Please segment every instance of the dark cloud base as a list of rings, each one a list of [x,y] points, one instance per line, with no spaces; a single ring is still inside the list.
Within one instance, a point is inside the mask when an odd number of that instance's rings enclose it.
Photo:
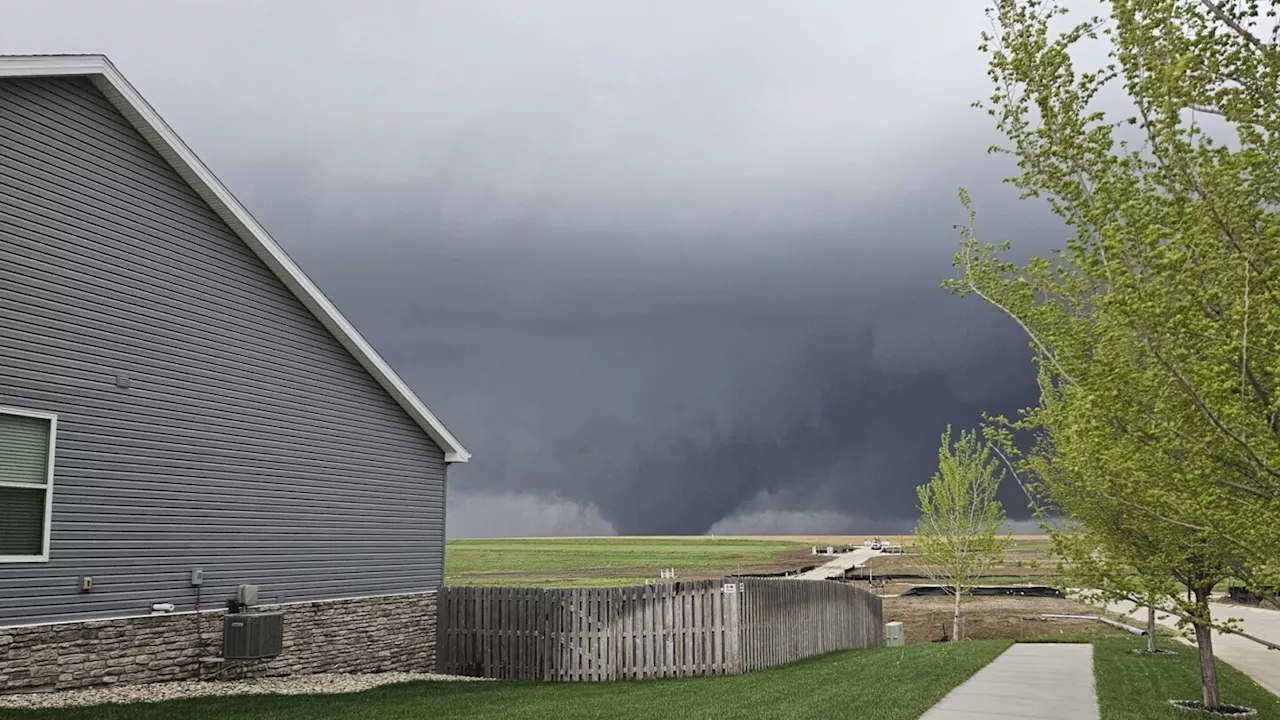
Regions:
[[[939,437],[947,424],[972,429],[984,413],[1012,415],[1037,397],[1026,341],[1013,324],[979,302],[951,297],[938,288],[953,246],[944,228],[932,252],[868,266],[857,244],[734,268],[631,262],[625,251],[575,253],[541,229],[524,234],[526,244],[494,256],[491,244],[448,242],[449,263],[433,262],[441,247],[407,245],[358,267],[342,266],[339,251],[310,258],[326,288],[476,454],[473,461],[452,471],[453,487],[461,493],[528,493],[591,505],[621,534],[702,533],[764,492],[778,510],[829,510],[897,527],[915,517],[914,489],[936,470]],[[1025,499],[1011,483],[1004,496],[1011,517],[1025,517]]]
[[[977,426],[983,413],[1012,414],[1035,398],[1034,374],[1025,358],[1025,345],[1010,333],[996,339],[991,356],[972,359],[968,367],[905,373],[865,363],[867,336],[845,338],[846,353],[832,350],[815,364],[826,369],[803,377],[785,376],[796,387],[809,382],[819,405],[811,415],[774,418],[781,432],[760,432],[747,417],[724,433],[700,442],[682,442],[644,454],[613,487],[599,489],[592,499],[622,533],[701,533],[759,492],[794,497],[793,510],[827,509],[862,517],[914,518],[916,486],[927,481],[936,470],[939,437],[948,422],[961,429]],[[1005,486],[1004,502],[1016,518],[1027,502],[1012,484]],[[980,398],[965,397],[964,383],[984,384],[989,388]]]

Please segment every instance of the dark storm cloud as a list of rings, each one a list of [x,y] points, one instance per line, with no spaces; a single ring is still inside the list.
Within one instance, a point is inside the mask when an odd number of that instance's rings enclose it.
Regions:
[[[6,7],[0,42],[7,52],[105,51],[355,322],[476,456],[451,474],[451,533],[594,532],[701,532],[729,518],[742,530],[854,522],[895,526],[913,516],[913,488],[933,471],[938,436],[947,423],[971,427],[983,411],[1011,412],[1034,396],[1024,340],[992,311],[938,291],[955,245],[956,185],[970,185],[993,236],[1043,248],[1064,234],[1040,209],[1017,204],[997,180],[1009,167],[986,156],[987,118],[967,105],[988,90],[975,46],[983,21],[980,4],[913,1],[885,7],[841,2],[788,5],[734,1],[692,3],[503,2],[379,3],[47,3]]]
[[[379,252],[356,268],[337,270],[341,256],[314,255],[312,266],[329,269],[323,283],[372,336],[388,339],[381,350],[439,405],[461,434],[488,449],[457,474],[464,488],[549,494],[593,505],[622,533],[701,532],[764,492],[776,510],[832,509],[882,522],[912,516],[915,487],[935,468],[938,437],[947,423],[970,428],[984,412],[1011,413],[1029,401],[1033,385],[1025,341],[1011,324],[978,303],[951,298],[936,287],[948,268],[955,237],[942,218],[904,204],[846,225],[809,232],[790,249],[755,258],[713,257],[666,261],[598,239],[607,250],[536,227],[525,227],[517,243],[477,237],[472,248],[495,247],[501,251],[445,256],[427,242]],[[1006,227],[1033,233],[1055,230],[1031,215],[1005,215]],[[935,239],[929,251],[896,252],[920,236]],[[860,247],[858,237],[876,236],[878,250]],[[1008,496],[1015,515],[1024,502]],[[759,240],[743,232],[744,246]]]

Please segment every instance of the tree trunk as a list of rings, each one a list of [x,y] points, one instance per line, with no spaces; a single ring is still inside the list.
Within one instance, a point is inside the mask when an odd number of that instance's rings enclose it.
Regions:
[[[960,623],[961,601],[961,587],[957,585],[954,590],[954,606],[952,636],[953,641],[960,641]]]
[[[1208,602],[1210,589],[1198,589],[1194,590],[1196,606],[1194,626],[1201,676],[1203,705],[1206,710],[1215,711],[1221,704],[1219,684],[1212,645],[1211,612]]]
[[[1156,612],[1154,606],[1149,606],[1148,610],[1147,627],[1147,651],[1150,653],[1157,653],[1156,630]]]

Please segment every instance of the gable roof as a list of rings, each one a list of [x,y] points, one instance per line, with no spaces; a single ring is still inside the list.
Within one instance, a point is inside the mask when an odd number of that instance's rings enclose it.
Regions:
[[[446,462],[467,462],[470,454],[269,235],[113,65],[103,55],[41,55],[37,56],[0,56],[0,77],[83,77],[91,81],[124,117],[315,316],[444,452]]]

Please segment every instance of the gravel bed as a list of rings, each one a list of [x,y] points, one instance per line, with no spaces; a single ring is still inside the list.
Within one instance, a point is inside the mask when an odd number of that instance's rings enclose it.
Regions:
[[[333,694],[365,691],[382,685],[413,681],[479,681],[485,678],[444,675],[428,673],[388,672],[361,674],[321,674],[235,680],[200,681],[195,680],[127,685],[117,685],[59,691],[0,695],[0,708],[46,708],[96,705],[111,703],[153,702],[195,697],[255,694]]]

